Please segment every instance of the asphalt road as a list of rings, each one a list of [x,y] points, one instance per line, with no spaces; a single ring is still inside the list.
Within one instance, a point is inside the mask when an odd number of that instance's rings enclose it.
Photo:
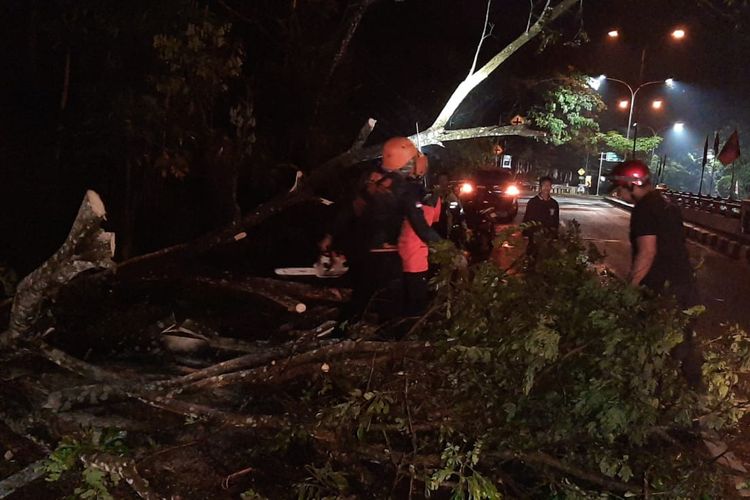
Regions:
[[[738,324],[746,330],[750,332],[750,266],[739,261],[726,257],[707,247],[688,240],[689,251],[695,265],[698,265],[698,284],[702,300],[707,309],[696,328],[703,338],[712,338],[727,331],[723,325]],[[604,263],[619,276],[623,277],[628,273],[630,262],[630,247],[628,236],[630,213],[599,199],[578,197],[555,197],[560,204],[562,225],[575,219],[581,226],[582,233],[585,240],[593,242],[606,255]],[[519,214],[515,221],[521,221],[527,200],[521,200]]]

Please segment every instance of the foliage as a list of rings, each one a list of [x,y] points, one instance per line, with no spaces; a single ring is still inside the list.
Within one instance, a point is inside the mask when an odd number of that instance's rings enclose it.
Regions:
[[[247,490],[240,495],[241,500],[269,500],[264,496],[258,493],[255,490],[251,489]]]
[[[442,468],[434,472],[425,485],[425,496],[429,497],[432,492],[439,490],[446,481],[455,480],[451,498],[457,500],[500,500],[502,497],[493,483],[479,472],[476,468],[479,462],[482,449],[482,441],[478,440],[470,451],[462,454],[460,446],[448,443],[442,453],[441,458],[443,464]]]
[[[674,160],[668,158],[667,162],[663,169],[659,182],[667,184],[670,189],[686,192],[698,192],[700,177],[700,165],[689,159],[691,158],[685,158]],[[654,158],[652,165],[655,173],[658,159]]]
[[[47,481],[53,482],[59,480],[63,474],[76,469],[78,463],[81,458],[100,452],[122,455],[128,451],[124,441],[127,434],[123,431],[94,429],[89,432],[80,440],[70,436],[64,437],[53,452],[49,456],[44,466]],[[119,475],[115,473],[107,473],[89,464],[81,470],[81,485],[73,491],[80,499],[93,498],[104,500],[109,500],[113,498],[109,493],[109,487],[118,483],[120,479]]]
[[[596,140],[602,147],[615,152],[623,156],[628,155],[632,152],[633,144],[632,139],[628,139],[617,131],[607,131],[609,132],[597,134]],[[636,152],[649,153],[656,149],[662,142],[664,138],[654,135],[653,136],[641,137],[636,138]]]
[[[319,468],[312,465],[307,466],[307,471],[311,474],[304,482],[297,485],[298,500],[336,500],[343,497],[347,492],[349,488],[349,484],[344,474],[333,469],[330,463],[326,463],[324,466]]]
[[[435,257],[444,267],[435,279],[441,314],[426,323],[419,335],[437,350],[427,361],[402,366],[400,371],[380,378],[369,376],[358,389],[334,390],[318,415],[319,426],[340,435],[336,445],[352,451],[366,449],[403,450],[404,456],[397,460],[396,476],[423,480],[426,491],[451,490],[456,498],[495,498],[509,475],[520,488],[570,498],[587,498],[613,491],[602,485],[598,489],[574,472],[547,465],[556,461],[626,485],[630,494],[637,494],[646,481],[652,493],[687,498],[718,494],[722,484],[713,463],[706,463],[698,451],[702,445],[694,421],[725,433],[734,430],[745,411],[738,398],[739,374],[747,371],[750,361],[750,338],[737,328],[708,346],[703,367],[707,393],[700,396],[688,386],[671,351],[683,341],[683,334],[690,320],[700,310],[677,311],[670,298],[658,298],[598,273],[593,265],[597,252],[584,246],[575,223],[556,240],[541,241],[535,261],[521,260],[506,268],[488,262],[463,271],[450,266],[456,259],[455,250],[443,249]],[[515,253],[522,245],[515,227],[502,234],[498,246]]]
[[[570,76],[561,76],[542,82],[544,104],[533,107],[529,113],[529,117],[534,125],[548,132],[548,139],[552,144],[557,145],[572,142],[584,147],[593,145],[593,140],[599,130],[599,126],[596,120],[597,114],[605,109],[604,103],[599,95],[587,84],[584,76],[578,74]]]
[[[229,90],[232,83],[239,81],[244,60],[244,49],[230,40],[231,24],[221,23],[207,15],[199,22],[187,22],[182,32],[174,35],[160,34],[154,36],[153,47],[163,70],[152,77],[154,95],[146,95],[130,121],[141,125],[130,129],[131,134],[147,144],[147,151],[155,156],[153,162],[163,176],[184,178],[214,137],[216,125],[229,121],[233,124],[241,150],[246,151],[254,140],[253,131],[252,101],[243,100],[229,110],[225,117],[219,116],[219,101]]]

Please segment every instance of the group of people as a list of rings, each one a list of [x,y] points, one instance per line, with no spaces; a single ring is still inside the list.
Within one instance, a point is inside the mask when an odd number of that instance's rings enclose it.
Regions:
[[[383,146],[381,167],[366,173],[355,196],[340,209],[334,223],[319,245],[321,251],[346,254],[354,294],[343,316],[349,318],[360,318],[365,314],[372,314],[379,322],[401,316],[416,316],[423,312],[429,301],[428,277],[429,267],[429,244],[450,237],[451,228],[457,225],[466,225],[465,221],[453,220],[461,212],[449,209],[460,205],[460,200],[444,172],[439,175],[435,189],[431,192],[426,189],[424,179],[428,169],[428,160],[408,138],[396,137],[387,141]],[[533,231],[545,228],[556,230],[559,223],[559,205],[550,197],[552,180],[544,177],[540,183],[540,195],[530,201],[524,221],[537,221],[529,236],[533,241]]]
[[[453,222],[441,218],[441,204],[460,203],[445,175],[439,176],[437,190],[429,194],[423,182],[428,166],[427,159],[407,137],[394,137],[384,144],[381,168],[368,172],[353,200],[340,211],[333,228],[320,243],[321,251],[340,251],[347,256],[353,287],[353,295],[346,316],[357,319],[367,312],[374,314],[380,322],[405,315],[419,315],[428,303],[428,244],[443,239],[435,228],[443,228],[443,238]],[[643,286],[658,294],[668,293],[675,297],[680,307],[687,308],[698,303],[694,275],[685,244],[680,209],[670,204],[652,185],[648,166],[637,160],[620,163],[609,177],[620,198],[634,204],[630,227],[632,262],[628,280],[633,286]],[[559,225],[559,204],[551,197],[552,179],[543,176],[540,180],[539,194],[529,200],[523,221],[529,224],[530,254],[534,252],[534,234],[540,230],[546,230],[555,234]],[[700,380],[700,364],[692,344],[691,331],[686,331],[686,343],[679,351],[687,378],[695,384]]]

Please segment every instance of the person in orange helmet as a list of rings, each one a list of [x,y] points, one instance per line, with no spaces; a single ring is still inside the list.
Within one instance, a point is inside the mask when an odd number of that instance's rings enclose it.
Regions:
[[[402,259],[404,287],[404,313],[408,316],[417,316],[422,314],[427,306],[429,298],[428,276],[429,264],[429,251],[427,242],[420,237],[412,226],[411,222],[407,219],[403,223],[398,243],[399,254]],[[407,197],[411,202],[420,207],[427,225],[432,226],[439,221],[441,214],[441,200],[439,196],[434,196],[426,190],[423,180],[427,172],[427,160],[423,162],[407,175]]]
[[[440,240],[439,236],[428,224],[422,209],[423,204],[414,182],[409,182],[408,178],[416,179],[426,171],[427,159],[407,137],[397,137],[387,140],[383,147],[383,158],[381,168],[382,177],[374,183],[369,191],[357,222],[362,227],[359,233],[364,235],[363,245],[366,250],[359,282],[353,284],[352,308],[354,319],[370,312],[381,322],[400,316],[405,311],[404,296],[403,267],[398,245],[404,222],[407,221],[418,238],[427,243]],[[327,241],[320,247],[325,250]]]

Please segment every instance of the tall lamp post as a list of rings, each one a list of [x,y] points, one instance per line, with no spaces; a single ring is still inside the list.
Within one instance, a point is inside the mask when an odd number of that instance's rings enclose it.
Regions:
[[[630,130],[631,130],[636,97],[639,91],[646,86],[658,84],[665,84],[670,88],[674,86],[674,81],[671,77],[665,80],[657,80],[644,83],[634,89],[631,85],[624,81],[602,75],[596,80],[608,80],[623,84],[627,87],[631,95],[629,115],[626,135],[626,139],[630,139]]]

